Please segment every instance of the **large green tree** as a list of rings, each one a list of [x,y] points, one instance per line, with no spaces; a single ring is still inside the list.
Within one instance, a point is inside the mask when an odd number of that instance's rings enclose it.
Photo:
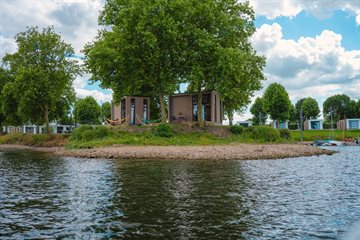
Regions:
[[[4,64],[9,68],[12,76],[12,80],[6,83],[2,91],[5,99],[5,104],[4,109],[7,114],[13,111],[19,116],[22,122],[30,122],[36,124],[45,124],[49,133],[49,121],[58,119],[67,114],[70,108],[70,104],[74,101],[75,96],[72,84],[75,77],[80,71],[75,60],[70,60],[67,56],[74,53],[73,48],[64,42],[59,35],[55,33],[52,27],[45,28],[40,32],[37,27],[30,27],[24,32],[19,33],[14,37],[19,50],[13,54],[6,54],[3,60]]]
[[[250,109],[250,111],[253,116],[252,121],[254,125],[264,125],[266,122],[268,115],[265,110],[264,104],[262,98],[258,97],[257,97],[254,103]]]
[[[332,114],[333,116],[334,121],[337,121],[346,117],[349,112],[351,102],[351,98],[348,96],[344,94],[338,94],[327,98],[323,104],[323,111],[324,117],[328,120],[330,120],[331,116]]]
[[[315,118],[319,117],[320,111],[317,101],[314,98],[308,97],[303,101],[301,106],[303,114],[304,121],[306,119],[317,119]]]
[[[281,84],[277,83],[273,83],[269,85],[265,91],[263,96],[263,100],[266,112],[269,114],[271,119],[276,120],[278,125],[281,121],[289,120],[290,116],[291,104],[288,94],[286,90]]]
[[[261,71],[266,61],[263,57],[257,56],[250,43],[250,37],[255,32],[254,19],[254,13],[248,3],[238,3],[232,0],[215,1],[211,0],[200,1],[194,0],[107,0],[99,20],[100,24],[111,28],[100,32],[96,40],[85,47],[84,51],[86,58],[85,64],[92,75],[93,80],[100,80],[103,87],[113,88],[116,99],[124,95],[158,95],[161,108],[162,122],[166,119],[166,112],[164,95],[172,94],[179,87],[179,83],[186,82],[190,84],[190,90],[197,92],[200,125],[203,125],[202,102],[202,94],[205,89],[218,90],[225,103],[224,107],[227,112],[241,111],[249,102],[253,92],[261,87],[260,80],[265,79]]]
[[[165,96],[174,93],[182,76],[182,71],[179,64],[185,60],[181,57],[180,45],[183,44],[181,34],[183,30],[182,16],[185,12],[182,0],[158,0],[154,1],[136,0],[107,0],[99,18],[99,24],[108,27],[108,30],[101,31],[95,41],[86,45],[84,51],[86,57],[85,64],[87,68],[92,75],[91,80],[100,80],[102,86],[108,88],[112,88],[114,92],[115,100],[119,100],[121,96],[128,95],[133,95],[158,96],[161,110],[162,123],[166,121],[166,109]]]
[[[74,111],[76,122],[83,124],[100,124],[101,122],[100,118],[101,116],[101,107],[92,96],[89,96],[82,99],[78,99],[75,104]]]
[[[231,0],[218,1],[210,0],[199,1],[191,0],[185,15],[184,13],[184,29],[183,36],[185,47],[183,56],[185,56],[186,78],[193,90],[197,92],[198,98],[198,105],[200,126],[203,126],[202,101],[202,95],[203,91],[209,89],[218,91],[224,102],[224,109],[230,120],[235,111],[241,111],[249,103],[254,91],[261,88],[261,82],[264,78],[262,71],[265,61],[264,57],[258,56],[251,46],[250,39],[255,30],[254,22],[254,14],[253,10],[248,3],[242,3]]]

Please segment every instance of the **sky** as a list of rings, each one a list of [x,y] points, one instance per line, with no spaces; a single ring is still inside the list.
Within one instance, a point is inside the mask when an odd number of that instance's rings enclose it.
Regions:
[[[264,70],[267,80],[263,82],[263,89],[254,93],[253,101],[257,96],[261,96],[264,90],[270,83],[277,82],[285,86],[293,103],[303,97],[313,97],[319,102],[320,110],[327,97],[337,94],[346,94],[355,99],[360,99],[360,0],[250,0],[250,5],[254,8],[256,16],[255,24],[257,29],[251,40],[254,47],[258,53],[266,57],[267,64]],[[26,26],[39,26],[40,28],[53,25],[56,32],[61,34],[65,42],[70,43],[74,48],[77,56],[82,57],[81,50],[86,43],[93,41],[99,28],[97,21],[99,13],[104,4],[104,0],[0,0],[0,59],[7,53],[13,53],[17,50],[14,38],[15,34],[26,30]],[[101,89],[97,83],[91,85],[88,81],[89,75],[85,74],[76,78],[74,85],[77,97],[81,98],[92,95],[99,103],[112,100],[112,91],[108,89]],[[250,119],[251,115],[248,110],[244,113],[235,115],[235,121]]]

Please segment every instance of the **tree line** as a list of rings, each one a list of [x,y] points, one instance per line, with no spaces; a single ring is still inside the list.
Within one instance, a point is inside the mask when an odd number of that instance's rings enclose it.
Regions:
[[[264,125],[269,117],[277,122],[289,120],[293,124],[300,126],[300,116],[302,113],[303,121],[320,117],[320,109],[316,99],[309,97],[299,99],[295,105],[291,104],[287,91],[281,84],[273,83],[268,86],[262,97],[258,97],[250,109],[250,111],[253,116],[252,120],[254,125]],[[350,97],[344,94],[337,94],[327,98],[323,104],[323,114],[326,121],[330,121],[331,119],[335,122],[347,118],[360,118],[360,99],[356,100],[351,99]]]
[[[255,31],[254,18],[255,14],[248,2],[242,3],[231,0],[216,1],[212,0],[162,0],[156,1],[134,0],[106,0],[98,20],[99,25],[103,26],[96,39],[84,46],[85,64],[81,66],[69,56],[74,55],[74,49],[62,40],[52,26],[41,30],[32,26],[14,37],[19,50],[13,54],[6,54],[2,61],[0,87],[0,123],[18,125],[29,122],[40,125],[44,124],[48,127],[50,121],[67,117],[75,102],[75,94],[72,84],[75,76],[85,71],[91,74],[90,82],[99,81],[102,88],[112,88],[115,103],[124,95],[140,96],[150,96],[153,102],[152,106],[158,107],[162,122],[166,122],[166,97],[180,89],[180,84],[187,84],[189,91],[195,92],[198,97],[199,125],[204,126],[202,110],[202,95],[204,91],[216,90],[224,100],[224,110],[230,119],[236,111],[241,111],[249,104],[254,92],[260,89],[265,78],[262,71],[265,64],[265,58],[257,54],[251,45],[250,38]]]

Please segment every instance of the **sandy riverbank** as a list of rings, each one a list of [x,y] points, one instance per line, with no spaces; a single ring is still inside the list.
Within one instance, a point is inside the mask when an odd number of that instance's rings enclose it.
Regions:
[[[48,148],[44,147],[36,147],[17,145],[0,145],[0,151],[9,150],[31,150],[52,153],[59,156],[66,156],[86,158],[103,158],[126,159],[173,159],[196,160],[224,160],[267,159],[272,159],[292,157],[308,156],[328,154],[332,154],[335,152],[301,144],[232,144],[230,145],[204,146],[115,146],[90,149],[85,149],[67,150],[62,147],[52,147]]]

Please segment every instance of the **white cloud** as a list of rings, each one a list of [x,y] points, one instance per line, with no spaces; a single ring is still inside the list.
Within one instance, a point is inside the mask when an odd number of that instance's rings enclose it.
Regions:
[[[355,15],[357,24],[360,24],[360,4],[359,0],[311,0],[313,1],[305,0],[250,0],[250,4],[254,7],[255,13],[259,16],[264,16],[269,19],[274,19],[281,16],[293,18],[301,12],[305,11],[319,18],[323,18],[330,17],[335,10],[340,10],[347,11]]]

